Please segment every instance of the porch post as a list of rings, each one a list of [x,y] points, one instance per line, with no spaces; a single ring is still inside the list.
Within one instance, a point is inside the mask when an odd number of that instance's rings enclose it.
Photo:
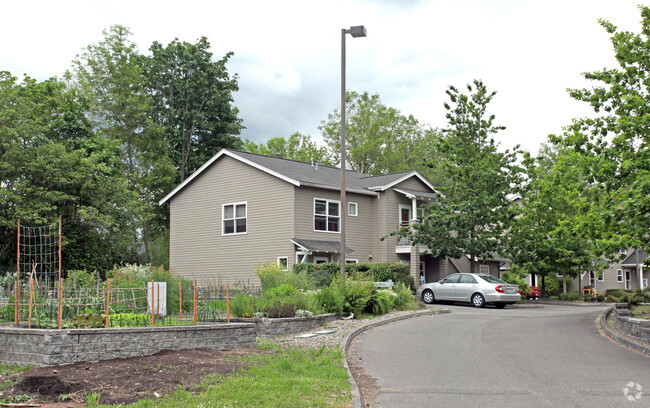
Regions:
[[[420,286],[420,277],[419,273],[420,269],[420,255],[419,246],[411,243],[410,250],[410,273],[413,279],[416,288]],[[411,227],[417,222],[417,218],[413,215],[410,223]],[[415,210],[415,199],[412,201],[414,202],[413,207]]]

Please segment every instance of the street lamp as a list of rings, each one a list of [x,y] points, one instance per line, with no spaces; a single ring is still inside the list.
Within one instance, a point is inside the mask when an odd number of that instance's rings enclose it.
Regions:
[[[346,213],[345,190],[345,116],[346,90],[345,82],[346,76],[346,50],[345,46],[346,34],[350,34],[354,38],[366,36],[366,30],[364,26],[353,26],[348,29],[341,29],[341,114],[340,167],[341,173],[340,224],[341,242],[340,251],[341,277],[345,279],[346,269],[345,259],[346,257],[345,232],[345,217]]]

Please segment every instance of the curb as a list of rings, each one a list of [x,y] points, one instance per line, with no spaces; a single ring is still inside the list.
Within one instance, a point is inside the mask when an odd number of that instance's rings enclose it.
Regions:
[[[393,322],[426,315],[434,315],[450,313],[450,309],[437,309],[435,310],[429,309],[427,310],[395,317],[371,323],[356,329],[343,338],[341,344],[345,355],[344,362],[344,366],[348,373],[348,378],[351,386],[352,402],[352,408],[359,408],[363,407],[363,400],[358,387],[349,367],[347,354],[349,346],[354,338],[365,331],[373,328]]]
[[[612,311],[614,310],[615,306],[611,306],[610,308],[602,313],[599,320],[599,324],[604,334],[612,340],[617,343],[633,349],[642,353],[650,357],[650,344],[641,343],[627,338],[619,334],[612,330],[607,322],[607,318]]]
[[[543,305],[543,304],[550,305],[573,306],[580,307],[598,307],[613,306],[615,303],[603,302],[593,302],[589,303],[585,302],[574,302],[570,301],[552,300],[540,300],[536,302],[538,302]]]

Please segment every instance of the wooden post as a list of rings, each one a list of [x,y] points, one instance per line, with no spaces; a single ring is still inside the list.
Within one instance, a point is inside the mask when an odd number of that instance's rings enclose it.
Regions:
[[[107,294],[106,309],[106,313],[105,328],[108,328],[109,326],[110,303],[110,278],[108,278],[107,281]]]
[[[20,265],[20,222],[18,219],[17,228],[17,272],[15,290],[15,324],[18,325],[19,323],[19,287]]]
[[[195,279],[194,284],[194,292],[193,311],[193,323],[196,324],[197,322],[197,282]]]
[[[59,277],[58,303],[58,329],[62,329],[62,306],[63,288],[63,284],[61,279]]]
[[[34,286],[33,281],[34,277],[30,277],[30,289],[29,308],[28,327],[29,328],[31,328],[32,308],[33,300],[34,297],[33,294]]]
[[[182,306],[182,284],[183,283],[179,282],[179,321],[183,320],[182,319],[182,315],[183,311]]]
[[[152,279],[151,284],[151,325],[153,328],[154,324],[154,282]]]
[[[229,286],[230,285],[226,284],[226,296],[227,314],[227,322],[230,323],[229,305]]]

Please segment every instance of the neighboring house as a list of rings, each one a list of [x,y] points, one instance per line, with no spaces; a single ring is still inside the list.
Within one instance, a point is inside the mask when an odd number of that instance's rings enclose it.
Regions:
[[[610,289],[635,289],[648,287],[648,277],[644,273],[643,261],[648,257],[644,250],[623,250],[620,255],[625,257],[621,262],[611,264],[599,275],[594,271],[588,271],[581,273],[578,278],[567,278],[567,292],[574,291],[579,291],[586,286],[591,286],[597,292],[605,292]],[[527,282],[533,285],[541,286],[541,277],[528,275]],[[560,282],[560,289],[562,289],[562,282],[563,276],[557,273],[557,277]]]
[[[170,204],[170,267],[175,273],[187,278],[207,282],[253,285],[260,284],[253,266],[274,261],[282,267],[290,268],[296,263],[338,262],[340,258],[340,169],[313,164],[223,149],[159,202]],[[370,176],[355,171],[346,171],[346,261],[363,263],[386,262],[406,262],[417,285],[422,274],[428,283],[458,271],[469,271],[469,259],[464,257],[459,260],[435,259],[425,254],[426,248],[412,246],[406,241],[386,236],[403,225],[411,225],[422,212],[422,207],[439,197],[431,183],[416,171]],[[486,263],[482,270],[498,275],[498,264]]]

